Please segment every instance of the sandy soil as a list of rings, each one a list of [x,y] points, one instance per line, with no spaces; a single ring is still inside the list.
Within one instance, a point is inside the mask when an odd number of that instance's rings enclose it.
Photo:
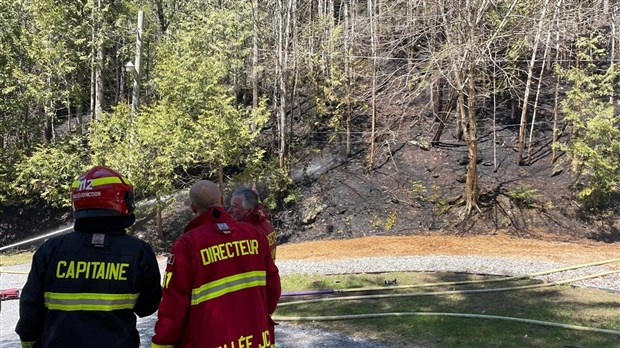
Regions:
[[[533,239],[525,239],[502,235],[480,236],[448,236],[435,234],[422,236],[375,236],[344,240],[330,240],[283,244],[277,248],[277,260],[300,259],[317,260],[382,256],[433,255],[476,255],[509,257],[524,259],[560,262],[570,264],[582,264],[613,259],[620,259],[620,243],[606,243],[591,241],[560,241]],[[609,266],[620,269],[620,262]]]

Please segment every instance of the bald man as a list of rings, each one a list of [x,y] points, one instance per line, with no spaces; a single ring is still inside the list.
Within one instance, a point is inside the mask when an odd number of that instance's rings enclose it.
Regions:
[[[271,257],[268,240],[265,235],[247,223],[235,221],[222,207],[222,198],[218,186],[211,181],[201,180],[192,186],[189,193],[190,207],[196,216],[185,228],[183,234],[174,244],[167,263],[163,286],[163,295],[151,347],[184,347],[203,348],[226,347],[272,347],[274,340],[270,331],[270,316],[275,310],[281,291],[279,273]]]
[[[195,214],[200,214],[209,208],[214,206],[221,207],[221,197],[218,185],[208,180],[200,180],[191,187],[189,192],[190,202],[190,207]]]

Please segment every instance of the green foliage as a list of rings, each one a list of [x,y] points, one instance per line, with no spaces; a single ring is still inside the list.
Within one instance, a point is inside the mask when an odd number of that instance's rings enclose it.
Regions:
[[[257,133],[249,131],[246,121],[250,119],[259,124],[263,123],[266,116],[264,107],[246,113],[230,105],[220,105],[228,110],[221,115],[200,115],[196,118],[175,105],[163,101],[157,104],[144,106],[132,122],[131,109],[125,104],[119,104],[112,113],[106,113],[92,126],[90,141],[94,163],[113,167],[129,177],[134,182],[137,191],[146,196],[153,195],[159,197],[172,193],[179,185],[180,175],[193,165],[205,164],[214,169],[219,165],[247,164],[256,170],[262,156],[262,150],[251,146]]]
[[[130,170],[128,158],[130,147],[130,139],[134,132],[131,111],[127,104],[122,103],[113,108],[112,113],[105,113],[97,120],[90,123],[90,135],[89,140],[92,153],[92,160],[95,164],[108,166],[126,175],[128,170]]]
[[[195,151],[187,141],[187,124],[191,121],[191,117],[180,110],[164,103],[158,103],[152,106],[145,107],[137,116],[135,123],[135,137],[131,151],[134,156],[136,167],[131,170],[131,174],[139,187],[147,194],[161,196],[172,193],[178,183],[178,170],[188,168],[191,163],[191,151]]]
[[[366,106],[360,95],[367,87],[362,81],[356,81],[353,75],[353,67],[349,73],[346,71],[347,63],[351,66],[356,64],[352,58],[353,54],[349,47],[349,52],[344,50],[344,43],[343,24],[335,25],[332,18],[326,17],[321,17],[316,22],[311,24],[306,32],[302,33],[302,40],[306,39],[312,41],[312,35],[321,36],[330,33],[325,40],[318,40],[317,51],[322,52],[320,55],[299,57],[302,61],[300,70],[302,74],[307,74],[306,78],[312,85],[314,92],[312,96],[319,119],[313,119],[313,128],[319,128],[325,125],[333,131],[330,135],[329,141],[338,141],[337,137],[341,136],[346,128],[346,120],[349,106],[353,109]],[[358,64],[357,68],[363,68],[363,62]]]
[[[278,203],[282,202],[286,204],[297,201],[299,197],[299,191],[290,189],[293,182],[286,168],[280,168],[277,162],[277,158],[266,161],[263,157],[262,149],[258,149],[250,156],[247,155],[244,170],[232,177],[231,181],[239,183],[258,183],[265,187],[265,192],[260,192],[262,201],[268,208],[272,210],[278,207]]]
[[[417,180],[412,180],[411,182],[411,186],[409,191],[413,198],[417,200],[422,202],[426,201],[427,188],[426,187],[423,183]]]
[[[216,113],[221,102],[211,103],[219,97],[231,92],[230,83],[239,69],[243,68],[250,51],[246,44],[250,37],[251,19],[251,8],[248,3],[240,3],[230,8],[209,8],[213,6],[203,2],[189,3],[179,14],[183,20],[171,27],[157,48],[156,57],[157,64],[154,82],[158,92],[168,103],[177,104],[191,114],[203,113],[206,109]],[[185,11],[188,16],[182,17]]]
[[[172,28],[159,47],[157,55],[159,64],[156,68],[155,84],[165,106],[181,117],[177,121],[190,161],[196,163],[208,163],[214,168],[240,164],[247,161],[254,163],[262,156],[261,150],[251,147],[258,134],[250,129],[250,125],[254,125],[255,129],[260,129],[267,120],[268,114],[264,103],[256,110],[235,106],[233,91],[227,84],[235,73],[243,64],[244,59],[249,53],[244,44],[249,37],[249,21],[251,8],[245,4],[239,4],[230,8],[215,8],[210,11],[201,11],[192,15]]]
[[[513,190],[506,193],[507,196],[512,200],[519,206],[534,207],[540,199],[541,197],[538,190],[527,185],[519,185]]]
[[[107,165],[121,172],[133,181],[137,191],[144,195],[154,195],[161,196],[172,192],[177,180],[176,168],[187,168],[189,160],[188,149],[184,140],[183,124],[189,117],[181,114],[178,110],[168,107],[164,104],[158,104],[154,106],[145,106],[141,112],[136,115],[135,121],[127,104],[119,104],[112,113],[104,114],[98,122],[92,124],[90,141],[93,153],[92,157],[95,164]]]
[[[397,220],[397,214],[396,212],[392,212],[386,219],[385,224],[385,229],[386,231],[390,231],[394,226]]]
[[[17,147],[23,144],[32,132],[36,132],[40,129],[37,123],[38,119],[31,117],[21,117],[24,110],[32,103],[29,90],[31,86],[22,77],[26,68],[32,64],[28,51],[28,44],[25,38],[25,29],[21,23],[29,21],[28,13],[20,2],[0,0],[0,49],[0,116],[0,136],[5,136]]]
[[[232,91],[226,84],[234,70],[238,68],[244,54],[241,45],[248,35],[240,26],[246,24],[247,20],[239,20],[245,5],[238,8],[196,12],[171,26],[156,51],[157,60],[153,86],[160,100],[151,104],[145,104],[137,115],[132,115],[127,105],[119,104],[111,114],[105,114],[91,129],[91,142],[94,162],[109,165],[121,171],[134,181],[137,189],[144,195],[165,196],[179,186],[180,174],[193,166],[207,167],[211,172],[220,167],[245,164],[253,166],[261,160],[263,151],[253,145],[258,133],[248,126],[253,123],[258,130],[267,121],[268,113],[264,102],[255,110],[235,105]],[[184,11],[199,4],[188,3]]]
[[[593,34],[588,37],[581,37],[577,44],[579,49],[578,56],[582,62],[579,66],[575,66],[568,70],[557,69],[560,74],[574,86],[566,94],[566,98],[561,104],[566,115],[565,119],[572,128],[572,136],[568,142],[560,143],[559,148],[569,153],[574,169],[578,170],[582,178],[578,186],[579,190],[578,199],[588,208],[594,208],[606,202],[615,190],[620,182],[620,118],[614,114],[614,106],[611,98],[617,93],[618,86],[616,82],[620,71],[616,65],[611,65],[603,73],[596,65],[607,53],[599,47],[601,36]]]
[[[429,198],[429,201],[439,206],[439,210],[435,213],[435,215],[440,216],[445,214],[451,207],[448,201],[444,198],[442,194],[440,185],[434,184],[432,186],[432,193]]]
[[[7,160],[3,158],[0,158],[1,162],[0,163],[0,206],[4,204],[8,201],[11,190],[11,183],[13,182],[14,172],[11,168],[15,167],[12,164],[11,166],[7,165]]]
[[[378,229],[382,227],[383,226],[383,222],[380,216],[374,215],[376,216],[373,216],[371,224],[373,228]]]
[[[16,166],[17,177],[10,187],[26,204],[32,202],[35,198],[39,198],[54,207],[70,206],[70,189],[72,182],[87,168],[87,163],[81,155],[82,151],[82,137],[76,136],[67,138],[54,145],[39,145],[32,154],[23,158]]]

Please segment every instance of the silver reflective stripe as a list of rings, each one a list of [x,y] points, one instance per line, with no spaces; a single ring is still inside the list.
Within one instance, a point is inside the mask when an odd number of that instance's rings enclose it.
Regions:
[[[137,301],[139,294],[117,294],[95,293],[69,293],[47,292],[44,294],[45,300],[45,306],[49,309],[53,310],[72,311],[109,311],[123,309],[132,309]]]
[[[266,271],[252,271],[231,276],[207,283],[197,288],[192,290],[191,303],[192,305],[196,305],[211,299],[213,299],[232,292],[253,287],[266,286]]]

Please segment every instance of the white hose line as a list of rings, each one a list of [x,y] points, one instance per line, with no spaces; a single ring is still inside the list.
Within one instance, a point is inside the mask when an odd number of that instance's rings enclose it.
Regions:
[[[62,228],[58,230],[51,232],[35,237],[8,245],[0,247],[0,251],[6,250],[20,245],[26,244],[42,239],[64,233],[74,228],[72,223],[71,226]],[[173,197],[189,192],[189,189],[184,189],[172,194],[161,197],[161,200],[165,201]],[[156,200],[154,199],[150,199],[148,200],[144,200],[136,203],[136,208],[140,208],[144,206],[148,206],[154,204]]]
[[[271,317],[275,321],[331,321],[340,320],[365,319],[386,317],[397,316],[395,317],[414,316],[441,316],[452,317],[469,318],[492,319],[518,322],[563,328],[575,330],[601,333],[606,334],[616,335],[620,336],[620,331],[607,329],[596,328],[574,325],[545,321],[521,318],[502,316],[459,313],[422,312],[394,312],[392,313],[376,313],[349,315],[319,316],[298,317],[276,316]]]
[[[344,301],[368,299],[377,299],[403,297],[431,296],[476,293],[484,293],[501,292],[518,290],[536,288],[548,287],[594,278],[600,277],[616,273],[620,273],[619,269],[595,274],[571,279],[554,282],[520,286],[499,288],[481,289],[456,290],[432,292],[424,292],[397,294],[360,295],[356,296],[350,296],[323,298],[306,300],[294,301],[279,303],[277,307],[281,307],[294,305],[311,303],[335,301]]]
[[[0,274],[4,274],[2,273],[9,274],[20,274],[27,275],[30,273],[26,271],[14,271],[4,270],[0,270]]]
[[[470,280],[446,282],[431,283],[400,285],[385,287],[368,287],[345,289],[335,289],[334,292],[337,293],[361,292],[372,291],[382,291],[390,289],[398,289],[417,288],[456,285],[484,283],[501,282],[534,278],[534,277],[544,275],[582,268],[607,264],[616,262],[620,262],[620,258],[607,260],[571,266],[537,272],[524,275],[492,279]]]
[[[73,229],[73,224],[69,227],[63,228],[59,230],[42,235],[22,241],[5,246],[0,247],[0,251],[1,251],[15,247],[21,245],[30,243],[38,240],[43,239],[60,234],[61,234]]]

